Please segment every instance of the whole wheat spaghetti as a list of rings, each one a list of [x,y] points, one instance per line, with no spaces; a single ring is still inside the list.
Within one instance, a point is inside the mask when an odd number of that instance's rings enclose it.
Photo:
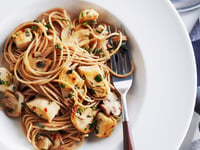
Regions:
[[[20,117],[22,126],[27,139],[31,142],[35,149],[64,149],[66,150],[75,149],[80,146],[91,131],[98,137],[106,137],[111,134],[119,119],[121,114],[121,105],[116,91],[111,82],[111,74],[121,77],[125,77],[129,75],[119,75],[113,72],[109,66],[109,60],[113,54],[117,53],[123,41],[128,39],[120,31],[111,33],[108,32],[108,25],[104,23],[97,23],[99,15],[94,9],[86,9],[82,10],[77,18],[71,18],[69,13],[65,9],[59,8],[54,8],[43,13],[35,20],[26,22],[20,25],[10,34],[5,43],[4,52],[4,59],[9,65],[9,71],[5,69],[0,71],[4,73],[0,75],[0,86],[4,85],[3,90],[5,97],[1,100],[4,105],[6,114],[11,117]],[[109,39],[113,38],[114,46],[110,46]],[[132,66],[130,73],[134,70]],[[2,77],[5,73],[6,78]]]

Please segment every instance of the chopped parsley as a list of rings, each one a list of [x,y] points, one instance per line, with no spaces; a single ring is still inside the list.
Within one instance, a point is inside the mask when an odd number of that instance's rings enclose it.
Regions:
[[[40,22],[37,20],[32,21],[38,23]]]
[[[91,20],[90,22],[91,26],[94,26],[96,22],[95,20]]]
[[[43,61],[38,61],[36,64],[37,67],[40,68],[44,68],[45,66],[45,62]]]
[[[97,110],[97,108],[96,107],[92,107],[92,110]]]
[[[30,36],[30,32],[29,32],[28,28],[25,28],[25,32],[26,36]]]
[[[86,77],[83,73],[82,79],[85,80],[86,78]]]
[[[62,21],[66,21],[70,22],[70,20],[69,19],[61,18],[57,18],[57,19]]]
[[[51,25],[48,23],[44,26],[47,27],[48,30],[51,29]]]
[[[99,49],[95,48],[92,53],[93,53],[93,54],[97,52],[98,50]]]
[[[61,88],[65,88],[67,86],[63,83],[60,84]]]
[[[41,128],[45,128],[45,126],[37,122],[35,123],[34,124],[34,125],[40,127]]]
[[[16,87],[14,85],[13,87],[13,91],[16,91]]]
[[[95,78],[95,79],[97,82],[101,82],[102,81],[102,77],[101,74],[98,74]]]
[[[65,73],[69,74],[72,74],[73,70],[69,70]]]
[[[21,102],[22,107],[24,107],[26,104],[23,102]]]
[[[100,34],[101,32],[102,31],[96,30],[96,32]]]
[[[96,126],[97,122],[97,120],[92,120],[94,121],[90,124],[89,125],[89,129],[91,130]]]
[[[38,26],[34,25],[32,27],[31,25],[31,29],[34,31],[37,31],[38,30]]]
[[[77,109],[77,113],[81,115],[82,113],[83,112],[87,109],[85,107],[81,107]]]
[[[82,24],[85,26],[87,26],[89,22],[87,21],[86,21]]]
[[[55,43],[55,48],[61,50],[62,50],[61,46],[57,43],[56,45]]]
[[[8,86],[10,86],[10,82],[9,81],[5,81],[5,85]]]
[[[103,50],[101,49],[99,50],[97,50],[96,53],[98,54],[103,53]]]
[[[0,77],[0,85],[4,84],[5,83]]]
[[[72,98],[72,94],[68,94],[68,98],[72,99],[70,98]]]
[[[83,11],[81,14],[81,17],[85,16],[84,15]]]

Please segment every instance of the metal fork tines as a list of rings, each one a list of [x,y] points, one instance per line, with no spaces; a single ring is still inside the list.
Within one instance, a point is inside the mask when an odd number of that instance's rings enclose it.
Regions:
[[[111,67],[114,72],[120,75],[120,76],[112,76],[112,80],[115,87],[117,89],[121,96],[122,110],[123,128],[124,146],[124,150],[133,150],[134,148],[131,129],[128,122],[129,121],[127,107],[126,99],[126,95],[132,84],[133,76],[132,72],[131,74],[129,73],[133,71],[132,70],[132,64],[128,50],[127,42],[125,41],[123,41],[121,46],[118,52],[111,57]],[[109,43],[112,47],[116,46],[113,44],[117,44],[112,41],[112,39],[109,39]],[[121,30],[123,35],[125,34],[124,31],[123,27],[121,27]],[[108,27],[108,32],[111,32],[110,27]],[[115,25],[115,32],[117,32],[117,28]],[[127,73],[128,75],[127,77],[126,75]],[[124,77],[121,76],[123,76],[124,74]]]

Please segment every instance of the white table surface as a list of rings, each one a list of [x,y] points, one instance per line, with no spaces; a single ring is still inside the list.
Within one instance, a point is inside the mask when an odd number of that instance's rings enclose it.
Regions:
[[[184,141],[183,142],[181,148],[180,146],[180,150],[189,150],[189,147],[192,140],[195,134],[196,128],[198,124],[200,121],[200,116],[198,114],[194,113],[193,116],[193,118],[189,129]],[[187,32],[190,32],[193,26],[197,20],[200,15],[200,8],[189,12],[181,13],[179,13],[185,25],[187,30],[189,31]]]

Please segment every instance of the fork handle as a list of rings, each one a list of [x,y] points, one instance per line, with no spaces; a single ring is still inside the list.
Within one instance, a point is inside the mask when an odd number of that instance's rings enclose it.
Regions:
[[[124,150],[135,150],[134,145],[132,133],[130,129],[129,122],[127,121],[123,121],[123,137],[124,143],[123,141],[124,146]]]

